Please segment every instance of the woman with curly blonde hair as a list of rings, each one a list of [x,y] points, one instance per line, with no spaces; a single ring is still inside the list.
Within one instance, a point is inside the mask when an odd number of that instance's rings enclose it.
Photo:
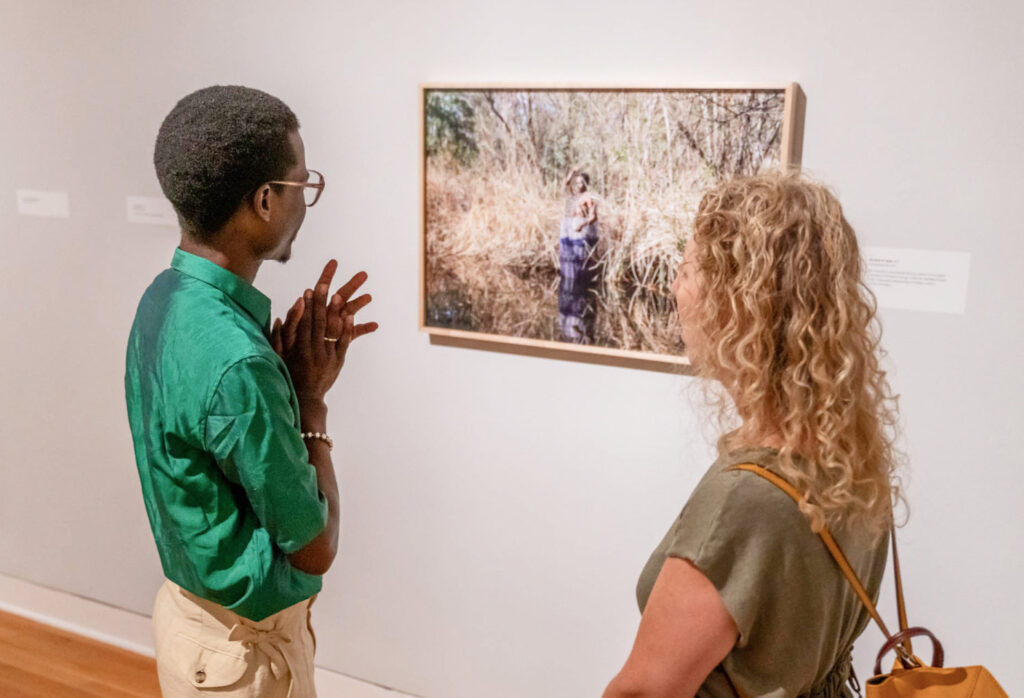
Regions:
[[[866,612],[815,532],[827,524],[870,594],[876,597],[884,569],[893,502],[899,495],[894,478],[896,407],[879,360],[879,333],[873,296],[863,283],[859,246],[837,200],[826,188],[795,174],[776,174],[728,180],[703,196],[673,289],[677,299],[682,336],[697,375],[720,387],[720,421],[733,425],[718,441],[719,458],[703,477],[641,574],[636,590],[642,617],[630,657],[604,696],[815,697],[849,696],[851,646],[869,620]],[[801,505],[758,475],[731,467],[752,462],[783,476],[803,494]]]

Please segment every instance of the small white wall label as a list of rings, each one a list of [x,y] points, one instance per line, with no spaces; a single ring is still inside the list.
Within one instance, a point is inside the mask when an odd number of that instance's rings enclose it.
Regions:
[[[130,196],[126,198],[126,213],[128,222],[178,227],[179,223],[173,208],[169,201],[163,197]]]
[[[866,281],[876,296],[880,307],[960,314],[965,313],[970,261],[970,252],[874,247],[863,247],[862,252],[866,265]]]
[[[18,213],[22,215],[66,218],[70,217],[69,197],[68,193],[63,191],[38,190],[30,189],[18,189],[16,192]]]

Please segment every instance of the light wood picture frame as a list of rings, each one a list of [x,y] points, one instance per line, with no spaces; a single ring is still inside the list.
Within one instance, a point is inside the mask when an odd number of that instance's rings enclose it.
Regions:
[[[677,373],[691,372],[678,331],[670,285],[702,191],[722,177],[801,166],[805,96],[797,83],[773,86],[660,88],[421,85],[421,202],[419,329],[435,344]]]

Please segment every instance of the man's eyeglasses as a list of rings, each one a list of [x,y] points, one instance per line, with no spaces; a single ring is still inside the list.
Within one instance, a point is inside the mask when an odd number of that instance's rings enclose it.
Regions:
[[[280,181],[271,181],[267,184],[304,187],[304,200],[307,207],[313,206],[319,199],[325,186],[325,180],[323,174],[315,170],[309,169],[310,181],[304,182]]]

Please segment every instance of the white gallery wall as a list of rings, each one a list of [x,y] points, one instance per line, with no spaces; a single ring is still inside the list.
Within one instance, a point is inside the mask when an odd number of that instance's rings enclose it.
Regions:
[[[141,499],[123,401],[123,351],[138,297],[171,258],[178,232],[170,227],[126,222],[125,197],[160,195],[151,162],[156,128],[179,97],[206,84],[250,84],[283,98],[300,117],[309,165],[326,173],[324,198],[308,215],[288,265],[265,265],[256,281],[281,313],[333,255],[344,273],[367,269],[379,334],[358,341],[328,405],[344,506],[341,554],[314,609],[323,667],[431,698],[595,697],[622,664],[639,620],[633,590],[640,569],[712,457],[707,426],[690,378],[439,346],[418,332],[419,139],[418,84],[430,82],[677,86],[800,83],[807,96],[804,165],[835,188],[864,245],[970,252],[970,277],[965,314],[882,310],[891,377],[904,411],[911,519],[900,535],[911,621],[936,631],[952,664],[986,663],[1007,688],[1024,682],[1020,653],[1024,479],[1021,463],[1024,232],[1020,220],[1024,156],[1024,9],[1020,3],[860,2],[468,2],[4,2],[0,17],[0,572],[146,614],[162,576]],[[68,192],[69,218],[31,217],[16,213],[18,188]],[[870,627],[856,648],[856,669],[867,675],[882,636]],[[894,615],[888,579],[882,607]]]

